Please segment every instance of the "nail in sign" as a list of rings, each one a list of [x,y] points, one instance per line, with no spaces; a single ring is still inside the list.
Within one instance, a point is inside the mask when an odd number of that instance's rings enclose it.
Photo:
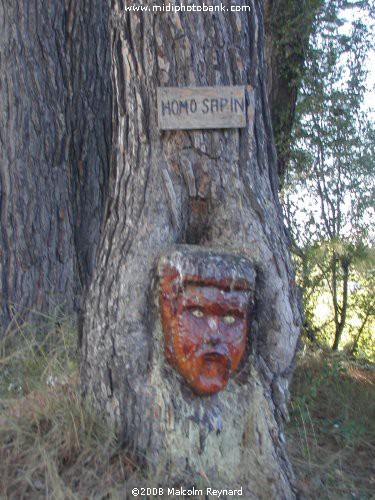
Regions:
[[[187,129],[205,129],[238,128],[246,127],[246,111],[245,86],[227,86],[225,87],[190,87],[182,88],[162,87],[157,89],[158,122],[160,130]]]

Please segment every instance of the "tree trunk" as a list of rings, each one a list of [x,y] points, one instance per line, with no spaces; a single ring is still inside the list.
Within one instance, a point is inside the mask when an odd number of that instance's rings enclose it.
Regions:
[[[57,0],[53,2],[38,0],[34,2],[4,0],[0,5],[0,157],[1,210],[0,237],[1,260],[0,269],[2,300],[0,306],[0,325],[5,329],[12,317],[26,319],[31,309],[48,314],[58,306],[69,312],[76,308],[81,286],[87,282],[93,267],[93,259],[98,239],[107,173],[110,112],[106,27],[106,10],[100,3],[90,0],[79,2]]]
[[[332,346],[332,351],[337,351],[338,349],[343,332],[346,325],[346,320],[348,301],[349,268],[350,263],[349,259],[342,257],[338,259],[334,253],[333,260],[334,258],[333,264],[334,266],[332,275],[333,277],[333,286],[332,284],[333,292],[334,308],[335,330],[335,335],[334,342]],[[337,264],[340,263],[343,274],[342,275],[342,300],[340,306],[337,294],[337,283],[338,279],[337,274]]]
[[[282,423],[287,414],[288,383],[294,358],[300,323],[297,300],[277,192],[277,167],[267,95],[264,57],[263,2],[251,1],[251,12],[230,12],[230,2],[223,2],[229,10],[223,13],[125,13],[122,0],[113,0],[111,29],[113,104],[113,127],[109,198],[96,269],[86,300],[81,336],[82,348],[81,376],[83,389],[98,409],[114,420],[125,444],[152,467],[165,465],[165,476],[172,482],[196,480],[198,476],[208,479],[213,486],[244,487],[244,498],[293,498],[292,473],[285,452]],[[246,359],[247,375],[241,385],[231,380],[227,388],[211,396],[196,396],[166,369],[160,330],[160,316],[155,293],[155,273],[158,259],[169,247],[181,243],[241,254],[253,263],[257,274],[255,310],[250,330],[252,348]],[[248,124],[246,129],[160,132],[157,123],[156,90],[158,86],[217,86],[222,85],[247,85]]]
[[[70,148],[69,164],[71,172],[74,237],[80,285],[86,287],[90,282],[94,267],[105,203],[106,203],[109,168],[111,126],[111,99],[110,54],[108,26],[108,15],[109,9],[106,2],[94,0],[65,0],[66,8],[66,54],[70,65],[69,100],[68,114],[69,118]]]

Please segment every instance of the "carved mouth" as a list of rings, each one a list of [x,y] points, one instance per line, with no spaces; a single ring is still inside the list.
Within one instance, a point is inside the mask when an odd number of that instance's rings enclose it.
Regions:
[[[206,387],[209,392],[213,392],[223,387],[227,382],[229,378],[231,365],[230,358],[220,352],[213,351],[202,354],[199,372],[199,381]]]
[[[220,365],[227,370],[230,370],[231,366],[231,361],[225,349],[219,349],[221,348],[210,351],[203,352],[201,356],[201,360],[204,364],[211,365]]]
[[[212,352],[209,352],[204,354],[203,356],[205,361],[210,362],[216,362],[221,363],[226,356],[216,351]]]

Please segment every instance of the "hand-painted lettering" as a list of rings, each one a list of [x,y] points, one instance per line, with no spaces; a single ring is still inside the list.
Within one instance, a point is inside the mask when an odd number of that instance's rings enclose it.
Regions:
[[[229,128],[241,128],[246,127],[247,115],[246,111],[245,90],[245,86],[231,86],[233,87],[161,88],[157,88],[158,102],[158,119],[160,130],[186,129]]]

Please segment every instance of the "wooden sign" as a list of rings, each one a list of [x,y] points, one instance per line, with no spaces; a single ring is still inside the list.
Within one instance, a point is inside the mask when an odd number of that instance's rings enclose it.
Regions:
[[[203,129],[238,128],[246,127],[246,111],[245,86],[227,86],[225,87],[190,87],[182,88],[162,87],[157,89],[158,122],[160,130],[185,129]]]

